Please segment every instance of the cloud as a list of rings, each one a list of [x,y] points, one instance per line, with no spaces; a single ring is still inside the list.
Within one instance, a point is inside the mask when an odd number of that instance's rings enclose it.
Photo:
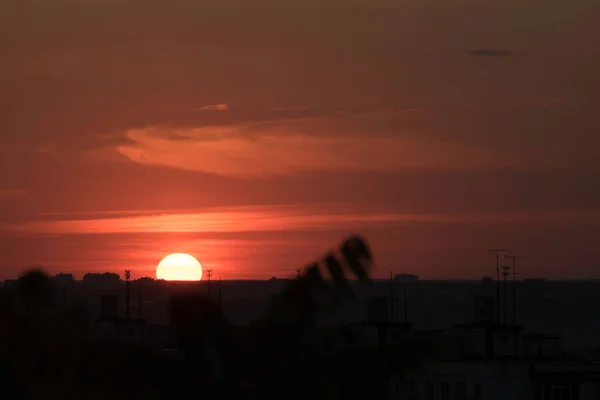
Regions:
[[[194,109],[194,111],[229,111],[229,108],[227,104],[218,104],[214,105],[207,105],[200,108]]]
[[[506,214],[481,214],[473,213],[441,214],[395,213],[360,211],[348,205],[335,205],[325,206],[316,205],[292,206],[256,206],[215,208],[203,211],[169,212],[142,213],[138,215],[118,212],[99,214],[90,213],[87,218],[81,218],[82,215],[72,215],[73,219],[40,220],[5,226],[0,230],[46,234],[159,233],[187,233],[266,232],[295,231],[307,229],[330,229],[334,227],[349,229],[367,224],[444,223],[448,224],[509,223],[551,222],[556,223],[578,221],[599,221],[600,214],[559,212],[553,213],[534,212]]]
[[[476,49],[468,52],[468,54],[472,56],[485,57],[508,57],[514,55],[514,53],[510,51],[497,49]]]
[[[157,126],[129,130],[126,135],[130,143],[116,146],[116,151],[134,162],[147,165],[158,165],[185,170],[240,177],[326,171],[346,172],[351,171],[362,171],[396,172],[408,169],[463,170],[522,167],[542,161],[533,152],[524,157],[512,152],[502,153],[496,150],[470,145],[449,139],[424,137],[399,127],[397,109],[358,110],[356,114],[259,121],[195,127]],[[413,112],[403,114],[403,118],[412,118]]]

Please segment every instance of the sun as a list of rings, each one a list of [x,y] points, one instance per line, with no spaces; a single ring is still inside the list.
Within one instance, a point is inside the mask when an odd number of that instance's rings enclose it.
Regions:
[[[202,268],[200,263],[191,255],[183,253],[173,253],[162,259],[158,265],[156,271],[156,275],[157,279],[162,279],[170,281],[199,281],[202,277]]]

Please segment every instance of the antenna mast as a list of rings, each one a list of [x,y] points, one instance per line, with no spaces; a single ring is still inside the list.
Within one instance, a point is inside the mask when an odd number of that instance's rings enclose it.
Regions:
[[[512,291],[513,313],[513,324],[516,325],[517,306],[516,305],[516,278],[517,274],[516,267],[516,259],[520,259],[527,258],[526,256],[512,255],[505,255],[505,258],[513,260],[512,261],[512,268],[513,284]]]
[[[131,289],[130,284],[131,271],[126,269],[125,273],[126,285],[126,319],[129,320],[130,318],[130,293]]]
[[[208,294],[209,300],[211,297],[211,284],[210,286],[212,274],[212,269],[209,269],[205,272],[207,272],[208,282]]]
[[[507,278],[509,275],[510,266],[502,266],[503,272],[502,270],[502,275],[504,280],[503,303],[504,324],[506,325],[507,323]]]
[[[496,314],[497,324],[500,325],[500,275],[499,254],[502,252],[508,252],[508,249],[489,249],[488,252],[494,254],[496,259],[497,284],[496,293]]]

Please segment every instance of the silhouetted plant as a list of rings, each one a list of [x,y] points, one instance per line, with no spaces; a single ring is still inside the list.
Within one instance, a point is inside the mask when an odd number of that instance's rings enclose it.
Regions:
[[[386,371],[393,363],[380,352],[367,349],[349,349],[326,356],[314,342],[319,334],[314,322],[323,307],[354,299],[347,275],[353,274],[360,280],[368,282],[370,269],[373,263],[371,252],[364,238],[353,236],[343,242],[336,252],[327,253],[321,261],[309,265],[273,300],[264,316],[245,327],[234,327],[228,322],[217,304],[201,295],[172,294],[170,304],[170,317],[184,359],[183,363],[165,357],[154,350],[129,344],[92,341],[89,336],[89,317],[84,307],[77,304],[65,308],[58,306],[50,280],[39,270],[31,271],[21,277],[14,288],[0,290],[0,379],[9,379],[4,394],[17,393],[14,398],[110,399],[212,398],[328,398],[333,386],[341,396],[377,398],[377,391],[385,388]],[[325,279],[325,270],[331,279]]]
[[[310,265],[273,301],[265,315],[244,328],[233,329],[226,321],[216,306],[208,300],[189,296],[185,298],[174,297],[171,303],[172,321],[177,330],[180,342],[188,360],[200,374],[224,387],[229,395],[242,395],[247,396],[251,393],[262,397],[281,396],[284,389],[286,398],[303,398],[309,395],[313,398],[318,394],[317,388],[308,386],[310,382],[321,382],[327,371],[317,369],[322,355],[311,344],[315,334],[314,325],[315,319],[326,301],[335,303],[352,299],[353,294],[347,281],[346,271],[354,274],[363,281],[369,281],[369,270],[373,261],[371,253],[364,239],[358,236],[353,236],[342,242],[337,255],[332,252],[326,254],[322,261]],[[324,280],[321,264],[329,271],[330,280]],[[324,386],[319,388],[322,393],[326,393]]]

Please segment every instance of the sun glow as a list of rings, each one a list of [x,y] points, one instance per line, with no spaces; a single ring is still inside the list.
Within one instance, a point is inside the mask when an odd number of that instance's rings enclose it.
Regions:
[[[202,268],[200,263],[191,255],[183,253],[173,253],[162,259],[158,265],[156,271],[156,275],[157,279],[162,279],[172,281],[199,281],[202,277]]]

